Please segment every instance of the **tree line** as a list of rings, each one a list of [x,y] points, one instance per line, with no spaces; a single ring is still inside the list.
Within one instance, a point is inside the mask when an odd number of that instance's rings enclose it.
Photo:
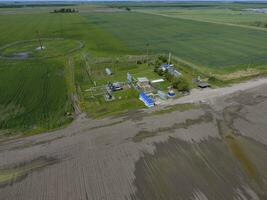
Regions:
[[[59,8],[61,9],[56,9],[52,12],[55,13],[75,13],[79,12],[79,11],[73,8]]]

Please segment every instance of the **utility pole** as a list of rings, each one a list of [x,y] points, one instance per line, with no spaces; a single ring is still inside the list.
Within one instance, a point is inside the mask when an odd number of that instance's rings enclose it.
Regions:
[[[147,50],[147,66],[149,66],[149,43],[146,44]]]
[[[168,63],[169,64],[171,64],[171,52],[169,52]]]
[[[43,50],[43,48],[41,40],[38,29],[36,32],[37,34],[38,39],[40,46],[41,50]]]

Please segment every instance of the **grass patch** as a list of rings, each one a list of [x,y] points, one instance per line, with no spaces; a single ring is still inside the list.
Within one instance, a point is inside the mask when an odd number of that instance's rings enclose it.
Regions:
[[[83,104],[85,110],[91,117],[100,118],[106,117],[108,116],[121,114],[127,111],[135,109],[144,108],[145,108],[144,104],[138,99],[139,94],[136,90],[132,89],[130,89],[126,91],[120,91],[115,93],[115,97],[116,99],[114,101],[108,102],[105,101],[103,96],[101,96],[95,99],[85,101]]]

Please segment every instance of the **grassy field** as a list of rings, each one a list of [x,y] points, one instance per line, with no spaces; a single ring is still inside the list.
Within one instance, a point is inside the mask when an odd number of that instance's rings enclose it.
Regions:
[[[100,26],[126,44],[128,48],[143,52],[146,43],[150,44],[151,51],[155,53],[171,52],[178,57],[202,67],[206,67],[218,70],[242,68],[250,65],[257,66],[265,65],[267,60],[266,54],[267,48],[267,43],[266,32],[256,30],[204,22],[182,19],[177,19],[153,15],[137,13],[94,13],[85,15],[90,22]]]
[[[53,39],[49,40],[44,38],[41,42],[42,46],[42,50],[37,48],[40,48],[40,44],[37,40],[21,41],[23,42],[14,43],[5,47],[1,49],[0,50],[0,55],[4,58],[8,58],[10,59],[19,57],[20,53],[28,58],[46,58],[64,56],[72,52],[81,48],[83,44],[76,41],[69,40],[63,39]]]
[[[2,47],[17,42],[37,39],[36,31],[38,30],[41,38],[47,38],[53,40],[56,38],[64,38],[64,40],[57,40],[53,43],[46,39],[42,41],[47,48],[38,56],[34,49],[39,46],[38,41],[34,42],[18,43],[17,45],[2,49],[0,54],[9,56],[15,53],[34,51],[33,59],[18,60],[0,59],[0,109],[0,125],[1,135],[8,135],[17,132],[24,132],[35,133],[46,130],[56,128],[63,125],[71,120],[67,114],[73,112],[73,103],[70,97],[75,90],[75,78],[69,78],[75,73],[75,69],[71,71],[68,62],[73,55],[74,57],[80,53],[47,59],[43,59],[42,57],[57,55],[62,55],[67,51],[76,47],[77,42],[81,41],[86,45],[81,51],[90,52],[90,56],[109,56],[132,52],[125,48],[121,42],[111,35],[103,31],[95,25],[89,22],[84,18],[78,14],[52,14],[48,13],[44,14],[29,13],[27,14],[4,14],[0,15],[1,26],[0,45]],[[77,64],[73,62],[72,65]]]
[[[160,14],[167,15],[171,17],[175,17],[185,19],[190,19],[200,21],[214,22],[221,23],[227,23],[245,25],[253,26],[257,26],[267,28],[264,26],[267,22],[267,15],[263,13],[258,13],[250,11],[240,10],[235,10],[227,8],[228,9],[217,9],[219,8],[203,9],[197,8],[191,9],[169,8],[159,8],[157,9],[144,9],[143,11],[152,13],[156,14]]]
[[[56,60],[50,60],[46,61],[25,61],[1,62],[0,72],[0,111],[1,115],[0,120],[0,129],[14,129],[25,130],[34,128],[35,129],[48,129],[55,128],[67,122],[68,120],[65,116],[65,112],[72,112],[71,104],[68,98],[64,75],[64,65]]]
[[[0,108],[1,115],[0,120],[0,129],[5,130],[2,134],[7,134],[18,131],[26,131],[37,132],[42,131],[60,126],[70,121],[66,116],[66,112],[72,112],[72,108],[68,93],[65,74],[65,57],[51,59],[41,60],[36,59],[32,60],[15,60],[1,59],[0,64]],[[28,14],[24,15],[0,15],[1,24],[0,29],[1,33],[0,38],[0,47],[18,41],[36,39],[36,30],[38,29],[42,37],[47,38],[56,38],[63,37],[67,39],[72,39],[77,37],[71,37],[73,33],[69,29],[72,24],[76,22],[79,16],[73,16],[45,14]],[[18,51],[29,50],[32,44],[28,44],[17,48],[9,48],[2,54]],[[73,48],[72,42],[67,42],[70,40],[66,40],[63,46],[59,44],[52,49],[61,52],[62,48],[68,47]],[[51,53],[48,43],[47,50]],[[55,53],[54,51],[51,55]]]
[[[82,12],[73,14],[52,14],[48,12],[55,7],[22,8],[21,12],[16,13],[16,8],[0,9],[0,54],[9,56],[26,51],[34,51],[34,48],[38,47],[36,30],[40,35],[43,40],[48,52],[33,53],[34,59],[16,60],[0,59],[0,126],[1,134],[8,134],[14,131],[24,131],[32,133],[53,129],[68,123],[72,119],[66,114],[74,112],[73,97],[77,94],[79,98],[81,108],[93,116],[97,117],[142,107],[142,103],[137,99],[138,93],[131,89],[116,94],[117,102],[105,103],[102,95],[93,102],[84,91],[92,86],[94,80],[98,85],[107,83],[107,79],[103,75],[104,67],[112,67],[116,74],[108,81],[125,81],[127,71],[131,72],[136,77],[146,76],[151,79],[159,78],[153,71],[153,66],[145,69],[145,64],[139,65],[125,61],[119,64],[113,61],[113,67],[110,63],[104,64],[88,64],[94,71],[94,76],[85,77],[89,66],[84,59],[84,54],[91,60],[102,57],[112,59],[127,55],[142,55],[146,53],[146,44],[149,43],[149,54],[172,52],[173,56],[203,71],[213,71],[217,73],[226,73],[248,68],[259,69],[265,69],[267,60],[266,54],[267,50],[267,42],[266,31],[257,30],[220,24],[196,21],[192,18],[201,11],[182,10],[184,16],[188,15],[193,19],[179,19],[135,12],[126,12],[122,9],[115,8],[109,4],[106,11],[103,5],[87,6],[78,5]],[[218,13],[218,22],[228,22],[222,14],[214,8],[207,13],[209,17]],[[74,48],[80,41],[85,45],[80,51],[70,54],[64,54],[70,49]],[[22,43],[5,49],[1,47],[17,42],[33,39],[36,42]],[[184,67],[179,66],[181,71],[185,73],[188,79],[192,79],[192,69],[188,70]],[[241,21],[247,19],[254,21],[254,15],[238,17]],[[42,58],[55,54],[61,56],[47,59]],[[170,9],[166,11],[176,15],[176,10]],[[52,42],[56,37],[64,40]],[[158,87],[166,88],[166,84]],[[234,20],[230,23],[240,23]]]
[[[210,2],[206,1],[198,2],[194,1],[184,2],[170,2],[172,1],[164,2],[157,2],[153,1],[151,2],[115,2],[117,3],[111,2],[105,2],[105,5],[116,8],[125,8],[126,6],[135,9],[149,9],[168,8],[166,9],[175,8],[191,9],[200,8],[210,8],[208,9],[217,8],[222,8],[220,9],[230,8],[235,10],[239,10],[249,8],[266,8],[266,3],[264,2],[257,2],[257,3],[250,1],[252,2]],[[100,4],[101,6],[101,3],[97,4],[99,5]]]

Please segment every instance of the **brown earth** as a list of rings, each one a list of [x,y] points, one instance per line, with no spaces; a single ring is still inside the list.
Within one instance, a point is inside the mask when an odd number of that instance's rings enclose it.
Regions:
[[[185,110],[172,110],[158,114],[149,113],[144,111],[133,112],[116,117],[99,120],[89,119],[82,114],[68,128],[49,133],[8,141],[0,145],[0,200],[12,200],[17,199],[24,200],[77,200],[102,200],[109,199],[113,200],[128,199],[166,199],[225,200],[238,199],[242,200],[255,199],[267,199],[267,138],[266,134],[267,124],[267,83],[254,88],[221,96],[215,95],[208,103]]]

